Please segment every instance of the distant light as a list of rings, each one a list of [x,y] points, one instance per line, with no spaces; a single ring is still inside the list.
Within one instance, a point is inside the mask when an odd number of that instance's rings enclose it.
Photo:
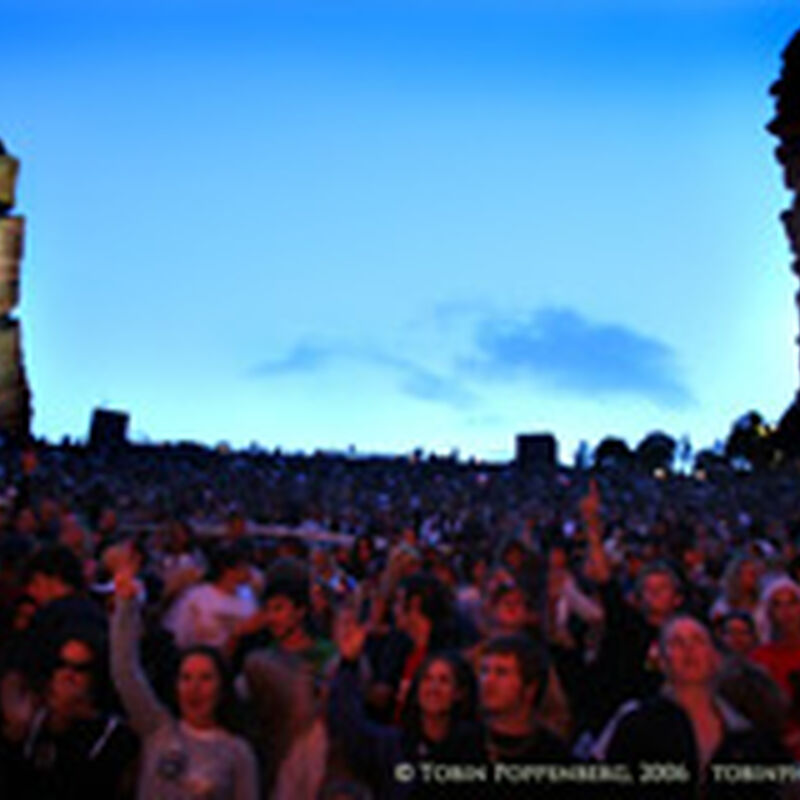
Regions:
[[[705,481],[707,478],[707,472],[703,469],[697,469],[694,473],[694,479],[701,481]]]
[[[659,467],[654,470],[653,475],[657,480],[665,480],[667,476],[667,472],[663,467]]]

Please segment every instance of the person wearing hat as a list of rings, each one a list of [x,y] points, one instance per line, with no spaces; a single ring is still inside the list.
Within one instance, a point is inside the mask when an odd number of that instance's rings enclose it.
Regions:
[[[756,615],[764,624],[768,640],[750,653],[750,659],[765,669],[783,691],[790,705],[790,711],[784,734],[784,741],[796,758],[800,758],[800,585],[787,576],[780,576],[768,584],[763,591]]]

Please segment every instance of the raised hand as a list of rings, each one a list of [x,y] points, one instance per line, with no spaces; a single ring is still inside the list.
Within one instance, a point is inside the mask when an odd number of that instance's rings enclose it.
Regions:
[[[116,576],[119,571],[135,571],[135,563],[137,559],[134,549],[132,540],[128,539],[108,547],[104,552],[102,558],[103,564],[112,575]]]
[[[139,596],[142,588],[140,582],[136,580],[134,570],[128,565],[121,566],[115,571],[114,576],[115,596],[120,599],[132,599]]]
[[[584,574],[590,579],[599,583],[604,583],[608,581],[611,575],[611,568],[602,541],[602,528],[600,511],[601,507],[601,495],[596,479],[592,478],[589,484],[589,491],[580,502],[580,511],[583,521],[589,547],[584,567]]]
[[[579,507],[582,518],[588,522],[594,522],[598,520],[600,516],[601,503],[602,501],[598,484],[596,478],[590,478],[588,493],[581,499]]]

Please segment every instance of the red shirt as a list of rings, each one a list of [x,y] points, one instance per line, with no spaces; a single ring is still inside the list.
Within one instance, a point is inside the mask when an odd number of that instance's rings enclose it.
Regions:
[[[771,642],[758,646],[750,655],[751,660],[765,668],[771,676],[785,692],[790,699],[794,698],[795,690],[790,678],[791,673],[796,672],[800,673],[800,645],[777,642]]]
[[[765,668],[769,674],[786,694],[791,704],[791,709],[784,733],[783,740],[785,745],[796,759],[800,759],[800,695],[796,691],[791,678],[792,673],[797,673],[800,679],[800,645],[777,642],[772,642],[757,647],[750,655],[751,660]]]

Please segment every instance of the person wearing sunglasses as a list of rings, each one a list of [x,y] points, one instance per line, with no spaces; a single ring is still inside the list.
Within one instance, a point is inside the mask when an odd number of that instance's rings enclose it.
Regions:
[[[8,718],[27,719],[27,724],[16,728],[19,736],[13,737],[13,725],[5,729],[9,755],[10,797],[33,797],[45,800],[61,800],[120,797],[129,796],[138,741],[134,733],[112,709],[110,681],[107,673],[108,653],[105,640],[92,628],[76,628],[65,633],[49,661],[47,682],[38,709],[31,695],[3,696],[3,711]]]

